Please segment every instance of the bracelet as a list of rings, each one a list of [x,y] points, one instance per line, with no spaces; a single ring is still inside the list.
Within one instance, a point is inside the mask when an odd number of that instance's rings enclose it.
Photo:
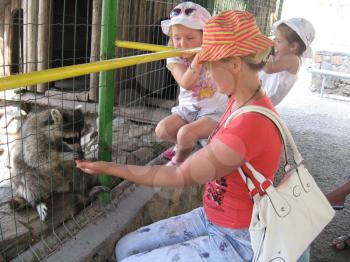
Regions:
[[[196,70],[193,68],[191,64],[190,63],[189,68],[192,73],[192,74],[196,74]]]

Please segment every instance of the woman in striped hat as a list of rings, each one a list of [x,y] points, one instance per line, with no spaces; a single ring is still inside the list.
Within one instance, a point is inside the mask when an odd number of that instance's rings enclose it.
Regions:
[[[219,92],[231,96],[224,115],[211,137],[209,144],[193,154],[179,166],[142,166],[120,165],[116,163],[77,161],[77,167],[91,174],[108,174],[120,177],[136,183],[151,186],[177,187],[201,184],[205,184],[202,206],[186,214],[163,220],[141,228],[123,237],[116,246],[117,261],[138,261],[251,261],[253,257],[248,227],[251,219],[253,204],[245,184],[237,169],[241,167],[249,174],[243,165],[248,161],[268,179],[273,180],[275,172],[278,166],[281,149],[281,143],[278,131],[272,122],[259,114],[247,113],[236,117],[224,128],[225,121],[232,111],[246,105],[258,105],[274,110],[270,100],[262,90],[258,72],[263,67],[273,42],[260,33],[252,14],[241,11],[225,11],[211,19],[204,28],[202,49],[198,56],[199,62],[203,63],[217,83]]]

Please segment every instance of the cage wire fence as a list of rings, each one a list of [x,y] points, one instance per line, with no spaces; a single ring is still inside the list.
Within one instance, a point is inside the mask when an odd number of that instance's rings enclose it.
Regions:
[[[99,73],[54,81],[0,92],[0,126],[1,130],[0,151],[0,247],[2,260],[26,261],[29,256],[36,260],[42,260],[72,237],[82,228],[107,211],[102,205],[94,206],[96,194],[89,194],[97,183],[92,177],[76,170],[73,159],[81,153],[79,143],[86,159],[97,159],[98,143],[98,109]],[[46,1],[32,0],[0,0],[0,47],[1,77],[91,62],[100,60],[102,0],[50,0]],[[167,68],[164,60],[114,70],[114,87],[112,160],[122,164],[145,164],[155,158],[170,145],[156,138],[154,128],[161,119],[170,114],[170,110],[177,102],[178,87]],[[174,6],[183,1],[139,0],[119,0],[117,16],[117,38],[108,41],[123,40],[163,45],[167,45],[168,39],[161,31],[160,22],[166,19]],[[254,13],[261,30],[269,35],[272,23],[280,17],[283,0],[201,0],[193,1],[205,7],[213,14],[230,9],[247,10]],[[139,50],[116,48],[115,57],[125,57],[148,53]],[[45,212],[42,202],[48,207]],[[112,186],[119,182],[113,181]],[[104,127],[99,127],[103,133]]]

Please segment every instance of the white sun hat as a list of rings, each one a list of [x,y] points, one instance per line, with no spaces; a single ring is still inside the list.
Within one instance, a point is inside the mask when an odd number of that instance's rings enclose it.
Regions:
[[[180,24],[189,28],[198,30],[202,30],[206,23],[211,18],[211,14],[207,10],[201,6],[195,3],[191,2],[183,2],[178,5],[171,11],[170,15],[170,19],[161,21],[161,27],[164,34],[169,35],[169,32],[172,25]]]
[[[302,56],[306,58],[311,58],[312,56],[312,50],[310,46],[315,37],[315,30],[313,25],[307,20],[303,18],[297,17],[299,18],[293,18],[286,20],[280,20],[273,24],[273,31],[275,31],[280,24],[284,24],[291,28],[292,30],[296,32],[296,33],[304,43],[306,47],[306,49],[303,54]]]

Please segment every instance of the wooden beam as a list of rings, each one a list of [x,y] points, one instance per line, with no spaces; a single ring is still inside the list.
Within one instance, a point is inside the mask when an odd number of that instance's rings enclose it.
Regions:
[[[38,28],[38,40],[37,53],[38,61],[37,70],[41,70],[48,69],[48,64],[49,54],[48,56],[49,48],[49,41],[51,40],[49,34],[49,19],[52,6],[52,0],[46,0],[44,1],[39,1],[39,5]],[[47,89],[48,85],[47,83],[37,84],[37,92],[44,93]]]
[[[99,61],[100,49],[101,27],[102,5],[102,0],[93,0],[92,15],[92,22],[91,39],[91,43],[90,62]],[[92,73],[94,74],[90,74],[89,97],[88,98],[92,101],[97,101],[98,97],[99,77],[98,79],[99,75],[98,73]]]
[[[37,71],[37,40],[38,26],[37,28],[38,20],[38,0],[27,0],[27,4],[24,13],[27,14],[26,17],[27,18],[24,22],[26,31],[27,39],[25,42],[25,49],[27,50],[25,59],[26,61],[26,72],[32,72]],[[32,91],[36,91],[36,85],[27,88]]]

